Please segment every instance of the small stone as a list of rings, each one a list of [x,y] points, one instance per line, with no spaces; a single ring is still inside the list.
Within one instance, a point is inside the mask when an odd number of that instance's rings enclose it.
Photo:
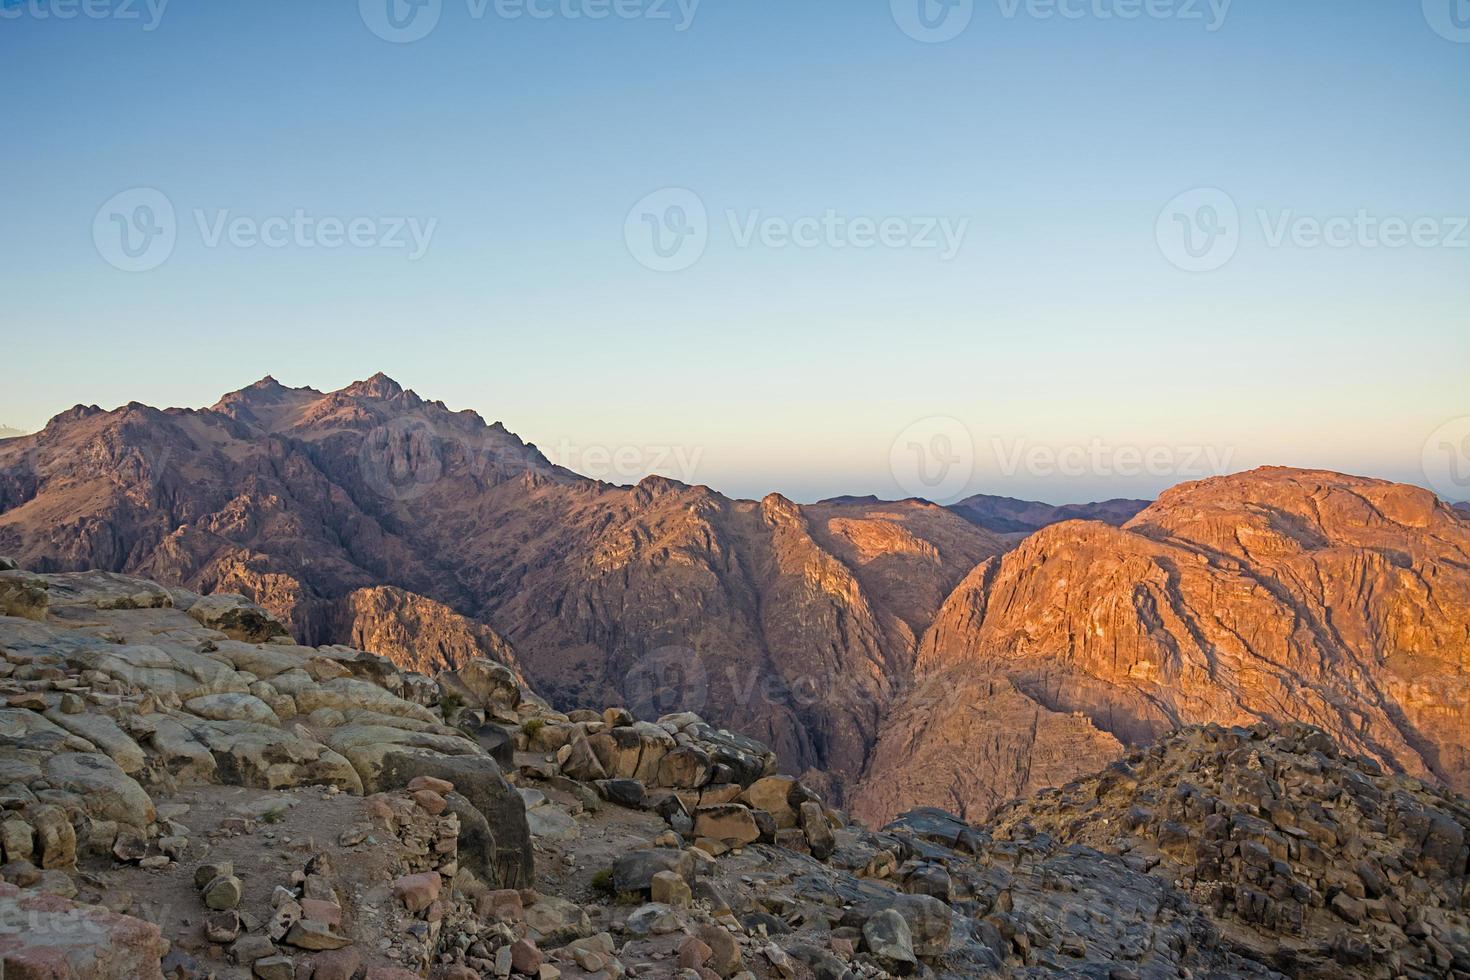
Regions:
[[[687,936],[678,949],[677,960],[678,966],[682,969],[699,970],[708,961],[712,954],[711,948],[697,937],[693,936]]]
[[[242,898],[243,886],[240,879],[232,875],[221,875],[205,886],[202,894],[205,907],[215,910],[223,910],[235,908]]]
[[[523,939],[515,942],[511,947],[512,972],[524,975],[534,975],[538,973],[543,959],[543,954],[531,940]]]
[[[275,955],[256,960],[252,965],[252,973],[261,980],[294,980],[295,974],[294,962],[290,957],[282,955]]]
[[[194,876],[195,887],[202,890],[211,882],[218,877],[225,877],[233,875],[233,867],[232,862],[226,861],[200,865],[196,870]]]
[[[426,790],[444,796],[454,791],[454,785],[449,781],[429,776],[416,776],[407,783],[407,791],[412,794],[422,790]]]
[[[355,948],[349,946],[339,950],[322,952],[313,955],[310,960],[313,967],[312,980],[351,980],[359,970],[362,958]]]
[[[432,790],[424,789],[411,794],[418,806],[432,816],[439,816],[447,807],[447,802],[442,795]]]
[[[652,901],[669,905],[678,908],[687,908],[691,904],[692,894],[688,882],[675,871],[660,871],[651,878],[650,896]]]
[[[241,937],[231,948],[231,955],[235,963],[241,965],[248,965],[263,957],[272,956],[275,952],[275,946],[263,936],[247,935]]]
[[[205,925],[205,934],[210,942],[223,945],[233,942],[238,938],[241,931],[241,921],[238,913],[232,909],[209,916]]]
[[[698,938],[712,951],[707,965],[722,977],[730,977],[741,969],[742,961],[740,948],[734,936],[727,930],[720,926],[706,923],[698,928]]]
[[[442,885],[442,878],[436,871],[404,876],[395,881],[392,887],[393,896],[399,899],[409,911],[416,914],[427,909],[438,899]]]
[[[292,925],[284,940],[289,945],[308,950],[336,950],[352,944],[351,940],[336,934],[324,923],[308,919],[302,919]]]

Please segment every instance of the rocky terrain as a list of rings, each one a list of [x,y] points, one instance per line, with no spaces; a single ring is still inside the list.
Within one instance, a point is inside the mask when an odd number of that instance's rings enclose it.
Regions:
[[[1321,729],[1187,728],[1086,778],[1002,807],[992,827],[974,826],[935,808],[909,812],[878,832],[853,823],[800,780],[765,745],[683,711],[643,723],[619,706],[558,712],[524,689],[508,666],[475,657],[431,678],[345,646],[300,647],[268,611],[227,593],[205,596],[107,572],[35,574],[0,563],[0,924],[0,967],[8,978],[261,978],[265,980],[473,980],[492,977],[789,980],[893,977],[1440,977],[1470,974],[1469,802],[1341,751]]]
[[[333,393],[282,386],[268,378],[202,411],[77,407],[30,436],[0,441],[0,548],[40,573],[94,568],[139,575],[199,593],[238,592],[269,610],[306,647],[341,643],[382,655],[401,668],[433,674],[488,657],[560,710],[618,700],[644,721],[687,709],[762,741],[812,786],[874,828],[916,804],[938,805],[977,821],[1005,799],[1083,775],[1179,726],[1307,721],[1389,769],[1465,790],[1470,739],[1470,523],[1424,490],[1327,472],[1269,469],[1179,486],[1146,507],[1133,500],[1062,508],[981,496],[951,507],[847,497],[801,506],[778,495],[747,502],[657,477],[619,488],[560,469],[502,427],[423,399],[380,375]]]
[[[1126,745],[1147,744],[1174,727],[1202,723],[1309,722],[1389,769],[1465,791],[1470,780],[1470,525],[1426,490],[1337,474],[1276,469],[1176,486],[1120,529],[1093,521],[1053,525],[1024,540],[1014,551],[979,564],[949,598],[922,640],[913,687],[898,699],[890,717],[916,722],[887,725],[852,807],[863,818],[880,823],[916,801],[947,805],[978,818],[999,800],[1036,786],[1031,770],[1041,765],[1044,781],[1063,781],[1096,768]],[[983,766],[960,748],[970,743],[987,747]],[[962,683],[977,693],[972,697],[949,694]],[[1006,693],[997,704],[982,695],[992,688]]]
[[[500,426],[420,398],[381,375],[333,393],[287,388],[270,379],[226,396],[210,410],[158,410],[134,403],[112,412],[79,405],[33,435],[0,443],[0,548],[36,571],[100,569],[138,574],[197,591],[238,591],[272,611],[302,644],[357,643],[418,670],[453,663],[471,651],[510,663],[498,636],[510,641],[531,684],[555,704],[570,706],[617,692],[644,717],[687,706],[764,739],[796,764],[855,779],[877,734],[879,715],[896,680],[910,673],[919,638],[950,591],[974,564],[1005,549],[1007,542],[942,508],[917,501],[799,506],[777,495],[751,502],[653,477],[632,488],[609,486],[560,469]],[[841,685],[845,696],[814,698]]]

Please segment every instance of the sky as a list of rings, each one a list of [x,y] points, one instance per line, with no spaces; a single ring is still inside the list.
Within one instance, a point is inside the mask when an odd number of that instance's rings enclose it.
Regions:
[[[382,370],[424,396],[495,419],[573,469],[621,483],[654,471],[742,496],[919,495],[945,501],[980,491],[1060,502],[1152,494],[1178,481],[1268,464],[1322,467],[1424,484],[1453,499],[1470,499],[1470,10],[1467,0],[893,0],[3,0],[0,15],[1,138],[11,174],[0,195],[0,425],[31,430],[75,403],[202,406],[265,375],[328,391]]]

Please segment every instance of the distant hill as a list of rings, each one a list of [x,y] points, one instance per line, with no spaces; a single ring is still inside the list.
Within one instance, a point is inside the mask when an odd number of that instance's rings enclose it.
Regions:
[[[949,506],[950,510],[979,527],[998,533],[1032,533],[1048,526],[1068,520],[1095,520],[1120,527],[1150,505],[1150,500],[1116,499],[1092,503],[1057,505],[978,493]]]
[[[23,430],[2,425],[0,425],[0,439],[5,439],[14,438],[28,434]]]

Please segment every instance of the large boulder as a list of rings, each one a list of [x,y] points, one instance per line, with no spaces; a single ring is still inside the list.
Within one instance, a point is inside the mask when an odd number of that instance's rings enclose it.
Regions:
[[[441,673],[437,679],[442,692],[455,694],[467,705],[480,708],[498,708],[512,710],[520,704],[522,697],[520,686],[514,673],[502,664],[483,658],[475,658],[457,670]]]
[[[205,627],[217,630],[237,640],[260,643],[277,636],[289,636],[287,628],[268,612],[241,595],[226,593],[201,597],[188,608],[188,615]]]
[[[136,828],[144,828],[157,818],[152,800],[137,782],[106,756],[88,753],[60,753],[48,759],[45,766],[45,775],[54,787],[78,795],[86,812],[94,819],[113,822]]]
[[[460,856],[480,877],[498,888],[525,888],[533,885],[535,874],[534,858],[524,802],[519,794],[505,779],[497,763],[486,755],[446,756],[424,751],[402,750],[386,753],[375,789],[386,790],[403,788],[417,776],[429,776],[451,782],[458,793],[485,818],[485,826],[467,836],[461,822]],[[488,834],[488,841],[478,835]]]
[[[112,980],[117,977],[132,980],[162,980],[160,960],[170,948],[156,925],[139,919],[115,914],[99,907],[79,904],[58,896],[33,892],[23,892],[12,884],[0,883],[0,976],[22,980]]]
[[[632,725],[613,728],[589,737],[588,743],[608,777],[638,779],[646,785],[657,784],[660,764],[665,756],[677,746],[674,737],[655,724],[640,722]]]
[[[665,872],[673,872],[690,884],[695,880],[696,868],[694,856],[690,852],[665,848],[636,849],[621,856],[614,862],[612,870],[614,891],[647,893],[651,888],[655,875]]]
[[[17,570],[0,570],[0,615],[20,617],[40,621],[45,621],[49,601],[47,581],[40,576]]]

